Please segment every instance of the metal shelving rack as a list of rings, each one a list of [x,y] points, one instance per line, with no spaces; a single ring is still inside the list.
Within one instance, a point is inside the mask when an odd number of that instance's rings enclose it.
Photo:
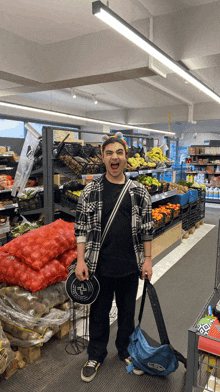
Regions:
[[[55,158],[53,155],[53,130],[58,128],[43,126],[42,131],[42,138],[43,160],[43,167],[44,189],[44,210],[45,224],[48,224],[54,221],[54,211],[57,209],[75,217],[75,212],[66,207],[64,207],[59,204],[54,202],[54,195],[53,191],[54,181],[54,175],[56,171],[56,173],[65,174],[56,167],[55,171],[53,162]],[[165,169],[141,170],[138,172],[133,172],[127,173],[125,174],[131,177],[141,174],[150,174],[155,173],[159,175],[161,172],[173,170],[170,168]],[[159,195],[152,196],[152,203],[172,196],[176,194],[176,191],[172,191]],[[102,174],[85,174],[80,176],[81,179],[95,178],[100,176]],[[146,135],[127,135],[123,135],[133,138],[142,137],[146,137]],[[79,176],[73,175],[69,179],[79,179]],[[68,132],[73,130],[65,128],[65,129],[60,128],[58,129]],[[94,133],[93,131],[88,133]],[[68,176],[67,174],[64,175]]]
[[[199,337],[204,335],[202,335],[197,331],[197,324],[201,318],[205,317],[209,304],[213,308],[220,299],[220,221],[219,219],[218,232],[218,239],[217,248],[216,265],[215,278],[214,289],[200,313],[192,326],[188,331],[188,342],[187,365],[185,392],[196,392],[211,391],[214,389],[205,389],[208,381],[208,376],[210,376],[210,372],[214,370],[214,374],[218,368],[216,364],[213,366],[209,365],[205,359],[204,360],[205,356],[215,358],[217,363],[219,357],[214,354],[206,352],[202,352],[198,350],[199,342]],[[205,335],[205,337],[208,339],[218,342],[220,345],[220,340]],[[207,367],[211,371],[207,373]]]
[[[219,163],[212,163],[210,162],[202,164],[193,162],[188,164],[195,167],[196,167],[196,170],[189,172],[190,171],[185,171],[186,174],[197,174],[201,172],[207,175],[207,176],[212,175],[220,175],[220,173],[208,173],[205,171],[199,171],[198,168],[206,166],[206,167],[211,166],[219,167],[220,165]],[[216,154],[212,154],[200,153],[199,154],[195,153],[193,154],[189,154],[190,156],[195,157],[201,157],[214,158],[218,157],[220,160],[220,153]],[[209,203],[213,203],[220,204],[220,200],[207,197],[206,198],[206,202]],[[208,186],[211,186],[209,183]]]

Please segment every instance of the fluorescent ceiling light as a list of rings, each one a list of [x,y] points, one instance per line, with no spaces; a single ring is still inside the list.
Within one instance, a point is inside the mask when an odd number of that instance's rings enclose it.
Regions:
[[[98,100],[93,96],[95,95],[92,95],[92,99],[94,104],[97,105],[98,104]]]
[[[14,109],[16,109],[38,113],[44,114],[51,115],[55,117],[62,117],[66,119],[73,120],[85,121],[98,124],[114,126],[119,127],[123,129],[136,129],[149,132],[149,131],[153,133],[158,133],[171,135],[175,135],[175,133],[167,131],[157,130],[149,128],[136,126],[134,125],[129,125],[120,123],[112,122],[85,117],[81,116],[73,115],[68,114],[50,110],[43,109],[39,109],[32,107],[10,103],[2,102],[0,100],[0,108],[3,107]],[[22,116],[27,117],[27,113]],[[56,120],[59,122],[59,119]]]
[[[75,97],[77,97],[75,92],[73,88],[71,91],[72,91],[72,98],[75,99],[77,98]]]
[[[180,76],[186,81],[194,86],[200,90],[219,103],[220,103],[220,96],[218,95],[212,90],[198,79],[190,74],[188,71],[174,60],[148,39],[137,30],[135,29],[115,13],[106,6],[100,1],[96,1],[92,3],[92,10],[93,14],[125,37],[132,42],[138,46],[150,55],[162,63],[167,67]]]

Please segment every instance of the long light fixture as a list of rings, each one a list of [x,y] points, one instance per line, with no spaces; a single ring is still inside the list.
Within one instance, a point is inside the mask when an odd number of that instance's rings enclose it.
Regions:
[[[65,113],[49,110],[43,109],[39,109],[32,107],[10,103],[2,102],[0,100],[0,108],[3,107],[22,110],[31,112],[44,114],[51,115],[55,117],[62,117],[66,119],[73,120],[85,121],[98,124],[114,126],[115,127],[119,127],[123,129],[135,129],[154,133],[158,133],[171,135],[175,135],[175,133],[168,131],[157,130],[149,128],[136,126],[137,125],[130,125],[119,123],[102,120],[94,119],[86,117],[74,115],[72,115]],[[24,115],[24,117],[27,116],[28,115]],[[59,118],[57,121],[59,122]]]
[[[219,103],[220,103],[220,96],[203,83],[198,79],[190,74],[186,69],[174,60],[168,55],[147,38],[120,17],[100,1],[96,1],[92,3],[92,10],[93,14],[125,37],[132,42],[138,46],[153,57],[162,63],[167,67],[180,76],[186,81],[194,86]]]

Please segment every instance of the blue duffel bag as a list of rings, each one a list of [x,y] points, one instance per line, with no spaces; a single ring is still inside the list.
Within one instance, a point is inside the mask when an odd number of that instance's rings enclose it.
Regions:
[[[126,368],[128,373],[132,374],[135,367],[142,370],[148,374],[155,375],[165,376],[176,370],[179,365],[179,361],[183,363],[186,369],[186,360],[183,355],[174,349],[170,344],[165,325],[159,302],[154,286],[153,286],[146,277],[144,284],[144,286],[139,316],[139,323],[135,330],[129,339],[130,341],[128,349],[131,359],[130,363]],[[145,331],[141,330],[141,319],[142,319],[147,287],[148,289],[148,293],[155,318],[160,338],[161,343],[159,343],[150,337]]]

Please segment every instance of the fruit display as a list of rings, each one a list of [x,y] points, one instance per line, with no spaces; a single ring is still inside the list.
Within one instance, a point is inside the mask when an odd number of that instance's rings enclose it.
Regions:
[[[152,215],[154,222],[154,227],[157,228],[163,223],[163,214],[159,212],[155,209],[152,210]]]
[[[131,166],[131,167],[135,168],[143,166],[147,167],[148,165],[148,164],[143,157],[140,156],[140,154],[136,153],[134,157],[132,157],[128,158],[128,162]]]
[[[154,222],[154,227],[156,228],[160,227],[163,223],[163,222],[167,223],[173,218],[175,218],[179,216],[180,212],[180,204],[176,204],[168,203],[165,205],[160,205],[159,207],[152,209],[152,215]]]
[[[82,192],[82,190],[75,191],[67,190],[66,190],[65,194],[71,199],[78,200],[78,199]]]
[[[0,190],[8,189],[12,189],[13,187],[14,182],[13,178],[9,175],[0,175]]]
[[[159,207],[154,209],[154,211],[156,211],[158,213],[164,214],[165,216],[165,223],[169,222],[171,220],[172,216],[172,212],[170,208],[169,208],[165,205],[163,206],[159,206]]]
[[[195,183],[192,184],[192,187],[196,188],[200,188],[206,190],[206,185],[202,184],[199,184],[195,182]]]
[[[189,189],[188,186],[181,185],[178,183],[170,183],[169,186],[169,190],[173,190],[175,189],[177,190],[177,194],[183,195],[183,194],[187,193]]]
[[[178,216],[179,216],[180,212],[180,204],[176,204],[168,203],[166,205],[167,208],[173,210],[173,216],[174,218]]]
[[[148,187],[152,187],[150,186],[154,185],[158,187],[162,186],[161,185],[161,183],[154,177],[149,176],[145,175],[139,175],[136,180],[137,181]]]
[[[170,161],[169,160],[159,147],[153,147],[151,151],[147,152],[147,156],[152,159],[156,161],[162,162],[166,161]]]

